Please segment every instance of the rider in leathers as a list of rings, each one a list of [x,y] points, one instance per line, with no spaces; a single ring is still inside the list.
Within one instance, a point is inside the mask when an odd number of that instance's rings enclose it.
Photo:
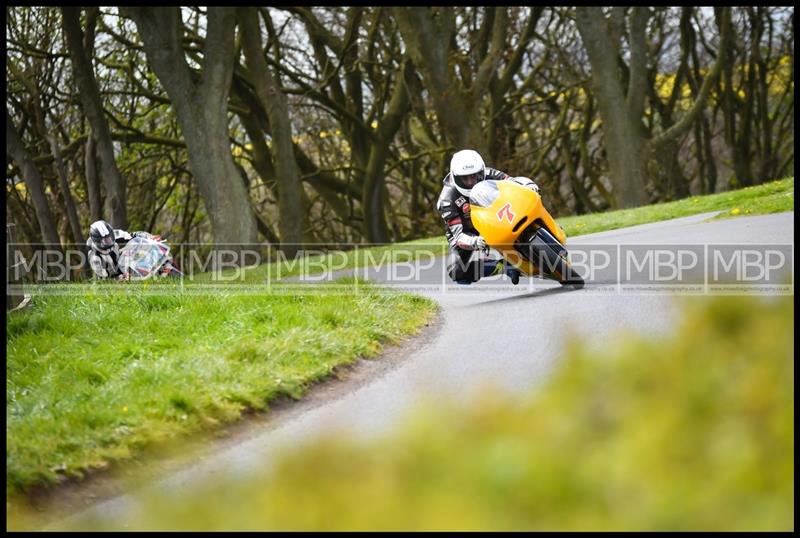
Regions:
[[[154,237],[149,233],[142,231],[131,233],[121,229],[114,229],[110,223],[102,219],[91,224],[87,241],[89,265],[97,279],[108,279],[122,277],[122,272],[119,266],[119,259],[121,250],[132,238],[137,236]]]
[[[488,276],[499,273],[504,269],[515,285],[519,282],[520,271],[512,265],[496,260],[484,260],[481,256],[482,252],[488,250],[487,242],[478,233],[472,224],[470,216],[470,201],[469,197],[472,187],[480,181],[488,180],[493,181],[512,180],[538,192],[538,186],[528,178],[513,177],[499,170],[485,166],[483,159],[477,151],[467,149],[456,152],[451,160],[450,171],[443,180],[444,186],[438,199],[436,207],[446,225],[445,233],[449,243],[451,253],[448,265],[448,274],[453,281],[462,284],[470,284],[477,281],[483,276]]]

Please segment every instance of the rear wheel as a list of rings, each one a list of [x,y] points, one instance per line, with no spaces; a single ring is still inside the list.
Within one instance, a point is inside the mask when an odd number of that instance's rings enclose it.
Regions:
[[[561,285],[570,285],[583,287],[584,281],[580,275],[572,268],[567,257],[567,250],[546,228],[534,225],[523,233],[518,244],[517,249],[523,257],[537,266],[543,275],[558,281]]]

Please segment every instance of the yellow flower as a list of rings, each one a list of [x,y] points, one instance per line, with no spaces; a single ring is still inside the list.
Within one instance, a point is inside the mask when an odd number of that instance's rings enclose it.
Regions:
[[[733,215],[737,215],[741,212],[739,208],[737,207],[735,208],[733,208],[730,213]]]

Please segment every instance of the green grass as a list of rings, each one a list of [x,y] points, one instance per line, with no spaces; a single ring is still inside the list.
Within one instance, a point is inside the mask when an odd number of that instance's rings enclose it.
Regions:
[[[166,282],[125,285],[114,283],[93,286],[88,293],[68,295],[36,295],[33,308],[7,316],[7,493],[19,493],[35,485],[53,484],[67,476],[81,476],[88,469],[108,466],[109,462],[130,458],[147,445],[237,419],[245,409],[263,409],[280,394],[299,399],[310,383],[329,375],[336,366],[376,354],[384,342],[392,342],[428,323],[436,309],[433,301],[409,295],[378,293],[372,285],[360,281],[356,293],[281,294],[277,287],[272,294],[198,293]]]
[[[556,219],[569,236],[574,236],[599,232],[715,211],[723,211],[717,218],[763,214],[790,211],[794,209],[793,197],[794,177],[727,192],[703,196],[696,196],[677,201],[609,212],[565,217]]]
[[[422,401],[415,418],[387,438],[368,442],[334,437],[313,440],[277,458],[275,470],[204,485],[192,493],[149,498],[124,520],[83,521],[73,529],[216,530],[628,530],[685,531],[791,530],[794,526],[794,375],[793,298],[727,297],[687,299],[681,324],[673,334],[656,339],[628,335],[613,347],[597,348],[572,340],[559,369],[544,388],[523,398],[489,390],[469,404],[454,408]]]

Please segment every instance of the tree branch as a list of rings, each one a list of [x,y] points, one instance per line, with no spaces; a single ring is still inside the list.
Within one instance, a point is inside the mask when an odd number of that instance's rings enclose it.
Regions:
[[[731,11],[730,7],[723,7],[719,53],[711,70],[704,80],[699,93],[690,110],[673,126],[655,138],[649,143],[655,151],[687,132],[704,107],[712,86],[714,85],[722,70],[725,55],[723,51],[727,48],[731,32]]]

